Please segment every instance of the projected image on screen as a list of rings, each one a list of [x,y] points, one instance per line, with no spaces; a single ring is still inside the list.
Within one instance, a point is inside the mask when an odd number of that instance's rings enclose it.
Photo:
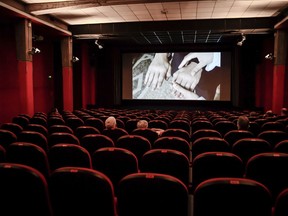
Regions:
[[[228,101],[230,100],[231,66],[231,56],[229,52],[178,52],[176,53],[143,53],[136,55],[131,55],[132,73],[131,77],[132,79],[132,99],[181,100],[219,100]],[[129,61],[126,57],[126,62]]]

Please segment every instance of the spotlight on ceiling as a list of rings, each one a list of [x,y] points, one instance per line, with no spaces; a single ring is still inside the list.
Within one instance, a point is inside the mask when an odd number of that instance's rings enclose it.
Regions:
[[[98,40],[95,40],[95,44],[97,45],[99,49],[103,49],[103,46],[100,44],[99,44]]]
[[[33,55],[41,52],[39,48],[33,47],[32,48],[32,49],[27,52],[32,55]]]
[[[74,63],[79,61],[79,58],[75,56],[72,57],[72,62]]]
[[[265,59],[272,60],[273,60],[274,57],[272,53],[267,53],[269,54],[265,55]]]
[[[237,42],[237,44],[238,46],[242,46],[245,40],[246,40],[246,37],[242,32],[241,37],[242,35],[241,41]]]

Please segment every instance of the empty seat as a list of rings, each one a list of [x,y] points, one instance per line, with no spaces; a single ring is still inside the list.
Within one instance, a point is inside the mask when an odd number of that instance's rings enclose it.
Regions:
[[[242,178],[212,178],[200,183],[194,192],[193,207],[194,207],[193,216],[219,215],[224,216],[267,216],[271,216],[272,207],[272,203],[271,196],[269,189],[262,184],[256,181],[250,179]]]
[[[10,122],[6,122],[8,123],[3,123],[0,128],[1,129],[8,130],[12,132],[13,132],[17,137],[19,133],[23,131],[23,128],[18,124]]]
[[[161,215],[170,216],[188,216],[188,191],[186,186],[178,179],[172,176],[164,174],[150,173],[137,173],[125,176],[119,183],[118,204],[118,208],[119,216],[148,216],[157,216]]]
[[[48,150],[48,142],[47,137],[45,137],[42,133],[34,131],[25,131],[25,129],[18,135],[17,140],[17,142],[26,142],[33,143],[41,147],[47,152]]]
[[[54,124],[56,125],[51,125],[48,129],[49,134],[55,133],[58,132],[62,132],[74,134],[73,130],[68,126],[66,125],[60,125]]]
[[[115,145],[113,140],[109,137],[105,135],[101,134],[88,134],[81,138],[80,142],[81,146],[82,146],[90,153],[91,157],[93,153],[97,150],[104,147],[114,147]]]
[[[66,216],[92,215],[116,216],[116,208],[114,200],[114,189],[112,184],[108,177],[102,173],[92,169],[77,167],[63,167],[53,171],[50,178],[49,185],[51,197],[51,201],[54,213],[54,216],[61,216],[68,215]]]
[[[278,143],[283,140],[284,140],[288,139],[288,133],[284,132],[285,131],[273,130],[267,130],[265,131],[264,131],[260,133],[259,133],[257,137],[265,140],[269,142],[272,146],[273,147]]]
[[[167,136],[174,136],[179,137],[185,139],[189,144],[190,142],[190,135],[186,130],[177,128],[169,128],[165,130],[164,130],[161,135],[162,137]]]
[[[224,135],[223,139],[224,138],[230,145],[231,146],[237,141],[240,139],[245,138],[253,138],[256,136],[253,133],[247,130],[232,130],[228,132]]]
[[[107,148],[103,148],[99,149],[93,153],[92,158],[92,163],[93,169],[97,170],[107,175],[112,182],[115,190],[115,194],[117,195],[119,181],[125,176],[132,173],[136,173],[139,172],[138,164],[138,160],[136,156],[130,151],[126,149],[114,147],[105,147]]]
[[[270,152],[266,153],[260,153],[252,157],[247,161],[245,173],[245,177],[248,178],[253,179],[263,184],[270,190],[272,195],[274,201],[276,197],[283,189],[288,187],[288,177],[287,173],[288,161],[288,154],[284,153],[277,153]]]
[[[274,208],[273,216],[287,216],[288,214],[288,188],[287,188],[285,189],[284,189],[277,195],[275,203]]]
[[[237,125],[234,123],[228,120],[224,121],[220,121],[218,122],[214,125],[214,129],[216,129],[222,136],[223,138],[224,136],[227,132],[228,132],[232,130],[237,130]]]
[[[104,123],[100,118],[96,118],[90,117],[92,118],[89,118],[84,121],[85,123],[85,125],[94,127],[94,128],[98,129],[101,134],[104,128]]]
[[[270,143],[263,139],[257,138],[243,138],[234,143],[232,146],[231,152],[239,156],[242,160],[245,165],[249,159],[253,156],[259,153],[271,152],[272,151],[272,147]]]
[[[104,129],[102,132],[102,134],[107,136],[111,138],[114,142],[114,144],[117,142],[118,138],[119,138],[124,135],[128,135],[128,132],[123,128],[113,128],[111,129]]]
[[[191,142],[195,142],[198,138],[207,137],[215,137],[222,138],[222,136],[217,130],[213,129],[200,129],[198,130],[193,133],[192,132],[191,138]]]
[[[203,181],[211,178],[220,177],[233,177],[242,178],[244,174],[244,166],[243,162],[240,157],[232,153],[226,152],[205,152],[207,153],[202,153],[193,159],[192,164],[192,186],[193,190]]]
[[[191,129],[191,127],[189,122],[186,120],[179,119],[175,119],[170,122],[169,123],[168,128],[181,129],[187,131],[190,137]]]
[[[17,141],[17,138],[15,134],[9,130],[1,129],[0,130],[0,145],[6,149],[10,144]]]
[[[62,116],[49,116],[47,120],[47,124],[49,128],[50,127],[54,125],[64,125],[66,124],[64,118],[63,120]]]
[[[48,137],[48,145],[50,148],[56,144],[64,143],[69,144],[75,144],[80,145],[80,142],[78,138],[73,134],[65,132],[57,132],[50,134]]]
[[[78,126],[82,126],[84,125],[84,121],[80,118],[75,116],[70,116],[72,117],[67,117],[65,120],[66,125],[69,126],[75,133],[76,128],[80,127]]]
[[[182,152],[189,160],[190,158],[190,144],[184,139],[179,137],[173,136],[175,137],[170,136],[168,137],[159,137],[154,143],[154,145],[152,145],[152,149],[171,149],[176,150]]]
[[[151,149],[152,148],[151,145],[150,141],[144,137],[137,135],[123,135],[125,136],[121,136],[117,141],[115,145],[117,147],[126,149],[134,153],[138,160],[138,162],[140,162],[143,155],[145,153]]]
[[[52,212],[47,182],[44,176],[37,170],[29,166],[21,164],[11,163],[0,163],[0,204],[1,214],[10,215],[48,216],[53,216]]]
[[[284,140],[283,140],[276,144],[273,149],[274,152],[288,153],[288,139]]]
[[[26,117],[28,116],[21,115],[19,115],[12,118],[12,123],[15,123],[21,126],[23,129],[29,124],[30,118]]]
[[[284,131],[285,127],[283,123],[275,121],[273,121],[269,122],[271,121],[264,123],[261,127],[261,131],[271,130],[275,130]]]
[[[79,140],[83,137],[88,134],[100,134],[100,131],[92,126],[88,126],[84,125],[83,126],[79,126],[77,129],[76,127],[75,134]]]
[[[214,127],[212,123],[208,120],[196,120],[198,121],[193,121],[191,125],[192,134],[193,133],[194,133],[199,130],[202,129],[214,129]]]
[[[42,134],[46,137],[48,136],[48,129],[42,125],[38,124],[29,123],[25,128],[25,131],[34,131],[38,132]]]
[[[6,162],[6,150],[1,144],[0,146],[0,163],[5,162]]]
[[[29,124],[36,124],[41,125],[46,128],[48,126],[47,119],[45,117],[41,116],[33,116],[31,119],[30,117]]]
[[[49,163],[51,171],[52,171],[58,168],[68,166],[81,167],[88,168],[92,168],[92,164],[90,155],[88,151],[83,147],[79,145],[73,144],[54,144],[49,150],[48,155]]]
[[[148,151],[142,156],[141,163],[140,171],[143,172],[159,173],[171,175],[177,178],[183,182],[186,186],[188,189],[190,185],[189,174],[189,158],[187,158],[187,156],[180,152],[175,150],[169,149],[153,149]]]
[[[209,152],[231,152],[231,150],[230,146],[228,142],[222,138],[214,137],[205,137],[197,139],[194,143],[193,141],[191,149],[192,153],[192,159],[193,159],[198,155],[202,153]]]
[[[128,133],[131,134],[132,131],[137,128],[137,124],[139,120],[140,119],[131,119],[127,120],[127,121],[125,125],[125,128]]]
[[[6,161],[12,163],[17,163],[27,165],[36,169],[40,172],[47,178],[49,177],[50,173],[50,168],[47,154],[45,150],[39,146],[35,144],[26,142],[15,142],[13,143],[7,147],[6,156]]]
[[[149,123],[149,128],[157,128],[165,130],[168,128],[168,125],[166,121],[159,119],[153,119],[155,120],[150,120]]]

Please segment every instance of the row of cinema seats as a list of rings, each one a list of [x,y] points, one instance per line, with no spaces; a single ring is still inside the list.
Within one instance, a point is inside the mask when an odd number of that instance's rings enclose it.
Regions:
[[[186,216],[190,215],[197,216],[209,215],[240,216],[244,215],[251,216],[282,216],[287,215],[287,203],[288,189],[283,189],[274,202],[268,188],[259,182],[248,178],[232,178],[228,177],[220,178],[211,178],[200,183],[195,190],[191,204],[189,206],[189,197],[187,188],[182,182],[170,175],[155,173],[135,173],[127,175],[119,182],[117,198],[115,195],[113,185],[108,177],[101,172],[89,168],[73,167],[65,167],[54,170],[47,181],[42,174],[35,169],[26,165],[11,163],[0,163],[0,181],[1,194],[0,211],[8,215],[26,215],[37,216],[41,215],[45,216],[92,215],[115,216],[131,216],[137,215],[142,216],[151,215]]]
[[[163,149],[160,151],[161,154],[166,153],[166,155],[168,155],[167,152],[171,153],[170,149],[169,151],[165,150],[163,151]],[[221,153],[218,153],[216,154],[217,158],[221,158],[220,155],[228,156],[226,155],[225,151],[224,154],[223,153],[221,154]],[[194,152],[195,149],[195,145],[193,149],[193,144],[195,144],[192,142],[192,143],[190,143],[192,145],[192,154]],[[173,166],[171,164],[169,165],[170,168],[168,170],[166,170],[166,172],[171,172],[171,167]],[[197,170],[195,167],[195,165],[192,164],[192,171],[194,171],[194,168]],[[164,158],[163,161],[161,160],[165,164],[165,157],[167,157],[165,156]],[[158,168],[152,165],[152,167],[156,169]],[[195,180],[195,173],[192,179],[194,179]],[[210,164],[210,166],[209,166],[209,162],[207,167],[211,167],[211,164]],[[212,176],[213,177],[213,175],[210,174],[211,176],[209,176],[209,179]],[[278,155],[277,154],[274,154],[274,156],[277,156],[278,157]],[[176,175],[175,173],[173,174],[173,173],[170,173],[173,176],[175,174]],[[75,158],[75,156],[71,157],[72,159]],[[195,196],[195,191],[193,192],[194,194],[193,196]],[[169,161],[171,162],[172,160],[171,159],[168,160]],[[157,158],[161,158],[158,155]],[[148,177],[149,176],[152,177],[149,175],[145,176]],[[153,172],[158,172],[154,170]],[[76,133],[73,130],[74,134]],[[222,173],[218,170],[219,173]],[[110,152],[112,149],[110,148]],[[103,157],[107,159],[107,157]],[[168,166],[167,167],[165,167],[167,169],[168,168]],[[142,173],[144,173],[144,169]],[[182,179],[180,177],[178,179]],[[247,179],[247,177],[245,176],[246,177],[245,179]],[[154,151],[157,151],[153,149]],[[111,169],[108,169],[108,170],[111,170]],[[187,169],[184,169],[184,170],[187,170]],[[182,165],[183,168],[184,166]],[[203,182],[201,181],[200,183]],[[95,136],[95,134],[93,136]],[[68,155],[66,154],[66,156]],[[196,157],[194,159],[196,159]],[[140,160],[138,160],[139,162]],[[214,164],[214,162],[212,164]],[[185,172],[186,174],[187,172]],[[197,174],[196,176],[198,176]],[[68,146],[68,145],[65,145]],[[160,160],[157,160],[160,161]],[[188,162],[189,165],[189,162]],[[175,163],[172,163],[175,164]],[[182,163],[185,164],[185,163]],[[237,181],[234,181],[237,182]],[[196,189],[196,188],[193,188]],[[191,164],[190,165],[191,166]],[[104,172],[104,170],[103,171]],[[217,174],[217,172],[216,173]],[[220,176],[222,176],[220,175]],[[242,180],[242,178],[241,179]],[[195,201],[195,202],[197,202]],[[273,203],[275,203],[273,202]],[[198,209],[196,208],[196,209]],[[195,211],[197,211],[195,210]],[[168,215],[170,215],[168,214]],[[250,215],[248,214],[248,215]],[[204,157],[203,157],[204,158]],[[215,158],[215,157],[214,157]],[[160,172],[160,171],[159,171]],[[163,171],[164,172],[164,171]],[[149,172],[150,173],[150,172]],[[209,172],[208,172],[209,173]]]

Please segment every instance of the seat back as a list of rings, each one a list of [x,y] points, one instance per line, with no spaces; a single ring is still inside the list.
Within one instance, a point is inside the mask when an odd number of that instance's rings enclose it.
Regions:
[[[6,122],[8,123],[3,123],[0,127],[0,129],[8,130],[12,132],[13,132],[17,137],[19,133],[23,131],[23,128],[18,124],[10,122]]]
[[[73,130],[68,126],[66,125],[62,125],[54,124],[56,125],[51,125],[48,129],[49,135],[53,133],[60,132],[62,132],[74,134]]]
[[[161,215],[170,216],[188,216],[188,191],[185,185],[178,179],[172,176],[164,174],[150,173],[137,173],[125,176],[119,183],[118,203],[118,207],[119,215],[132,216],[148,216],[157,216]]]
[[[143,154],[150,150],[152,148],[149,140],[144,137],[137,135],[123,135],[125,136],[121,136],[117,141],[115,145],[117,147],[126,149],[134,153],[137,158],[139,163],[141,161]]]
[[[288,153],[288,139],[284,140],[283,140],[276,144],[273,149],[274,152]]]
[[[284,153],[277,153],[269,152],[267,153],[260,153],[250,158],[247,162],[245,172],[245,177],[248,178],[253,179],[264,184],[271,192],[274,201],[276,197],[283,189],[288,187],[288,177],[287,173],[288,161],[288,154]]]
[[[189,142],[182,138],[174,136],[169,136],[165,137],[159,137],[154,143],[154,145],[152,145],[152,149],[170,149],[179,151],[185,155],[186,157],[190,159],[190,155],[191,151],[190,150],[190,146]]]
[[[164,130],[161,135],[162,137],[169,136],[174,136],[179,137],[185,139],[189,144],[190,142],[190,135],[186,130],[177,128],[167,128],[169,129]]]
[[[187,120],[175,119],[173,120],[169,123],[168,128],[181,129],[187,131],[190,137],[191,132],[191,128],[190,124]]]
[[[240,139],[245,138],[252,138],[256,137],[253,133],[247,130],[232,130],[228,132],[224,135],[224,137],[222,138],[228,142],[231,147],[232,147],[233,144]]]
[[[93,153],[97,150],[104,147],[114,147],[115,145],[113,140],[109,137],[105,135],[101,134],[88,134],[81,138],[80,141],[81,146],[82,146],[90,153],[91,157]]]
[[[284,132],[285,131],[273,130],[267,130],[265,131],[264,131],[260,133],[259,133],[257,137],[265,140],[269,142],[272,146],[273,147],[278,143],[283,140],[284,140],[288,139],[288,133]]]
[[[222,120],[224,121],[220,121],[216,123],[215,123],[214,127],[222,136],[223,137],[224,137],[226,133],[232,130],[237,130],[237,125],[231,121],[227,120]]]
[[[243,138],[234,143],[232,146],[231,152],[239,156],[242,160],[245,165],[246,165],[247,161],[253,156],[259,153],[270,152],[272,151],[272,147],[270,143],[263,139],[257,138]]]
[[[244,216],[271,216],[272,206],[271,194],[267,188],[262,184],[256,181],[250,179],[242,178],[213,178],[207,180],[203,182],[198,185],[194,192],[193,210],[193,216],[219,215],[224,216]]]
[[[14,133],[9,130],[4,129],[0,129],[0,145],[6,149],[10,144],[17,141],[17,137]]]
[[[104,128],[104,123],[100,118],[92,117],[94,118],[89,118],[85,120],[85,125],[94,127],[94,128],[98,129],[101,134]]]
[[[58,216],[69,215],[73,216],[80,215],[95,215],[116,216],[116,209],[114,199],[114,189],[112,184],[108,177],[102,173],[92,169],[77,167],[63,167],[53,171],[50,178],[49,185],[51,197],[51,201],[54,213],[54,216]]]
[[[273,216],[287,216],[288,214],[288,188],[284,189],[280,192],[276,198],[276,200],[275,202]]]
[[[93,126],[89,126],[83,125],[84,126],[80,126],[76,128],[75,133],[76,136],[79,140],[86,135],[91,134],[100,134],[100,131],[94,127]]]
[[[153,146],[154,143],[157,138],[158,140],[158,133],[150,128],[137,128],[130,133],[133,135],[138,135],[142,136],[146,138],[150,141],[151,145]]]
[[[222,138],[214,137],[204,137],[197,139],[194,143],[193,141],[191,149],[192,153],[192,159],[193,159],[198,155],[205,152],[231,152],[231,150],[230,146],[228,142]]]
[[[50,149],[48,153],[49,162],[51,170],[52,171],[58,168],[67,166],[80,167],[88,168],[92,168],[92,164],[90,155],[88,151],[83,147],[79,145],[73,144],[54,144]]]
[[[222,138],[222,136],[217,130],[213,129],[200,129],[198,130],[193,133],[192,133],[191,137],[191,141],[192,143],[196,141],[198,138],[207,137],[215,137]]]
[[[111,138],[114,142],[114,144],[117,142],[118,138],[122,137],[120,136],[128,135],[128,132],[123,128],[113,128],[111,129],[104,129],[102,132],[102,134],[107,136]]]
[[[139,171],[138,164],[138,160],[136,156],[130,151],[126,149],[114,147],[105,147],[107,148],[103,148],[99,149],[93,153],[92,158],[92,165],[94,170],[97,170],[107,175],[112,182],[115,190],[115,194],[117,195],[119,181],[125,176],[132,173],[136,173]]]
[[[189,164],[190,166],[189,159],[186,155],[178,151],[170,149],[151,149],[144,154],[141,160],[141,166],[140,168],[141,172],[144,172],[159,173],[171,175],[179,179],[180,180],[185,184],[188,189],[190,185],[189,172]]]
[[[48,144],[49,148],[57,144],[65,143],[66,144],[73,144],[80,145],[80,141],[79,140],[76,136],[76,135],[66,132],[57,132],[50,134],[48,137]]]
[[[47,178],[49,177],[50,173],[50,168],[47,154],[45,150],[39,146],[35,144],[26,142],[15,142],[8,146],[6,153],[6,161],[12,163],[17,163],[26,165],[32,167],[36,169],[40,172]]]
[[[52,216],[52,212],[47,182],[44,176],[37,170],[29,166],[21,164],[15,163],[0,163],[0,208],[3,213],[7,215],[19,215],[40,216]]]
[[[205,180],[212,178],[221,177],[233,177],[242,178],[244,174],[244,165],[240,157],[232,153],[226,152],[205,152],[207,153],[202,153],[193,159],[192,164],[192,188],[195,189],[199,184]]]
[[[43,126],[44,125],[30,123],[25,127],[25,131],[34,131],[38,132],[42,134],[46,137],[48,136],[48,131],[47,127]]]
[[[47,137],[45,137],[42,133],[34,131],[25,131],[25,129],[18,135],[17,140],[17,142],[27,142],[35,144],[39,146],[45,150],[47,153],[48,149],[48,142]]]

